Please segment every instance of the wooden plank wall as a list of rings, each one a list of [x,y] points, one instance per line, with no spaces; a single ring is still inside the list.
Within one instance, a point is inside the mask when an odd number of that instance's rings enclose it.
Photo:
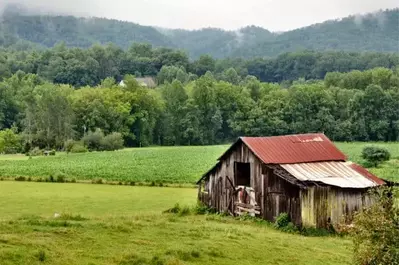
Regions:
[[[236,186],[234,174],[234,162],[250,163],[251,168],[250,175],[251,187],[253,187],[255,191],[257,204],[261,206],[261,199],[262,187],[261,183],[262,163],[244,144],[240,144],[225,158],[221,162],[218,168],[209,174],[209,180],[205,182],[208,187],[208,197],[205,202],[199,193],[199,199],[204,203],[211,207],[212,207],[221,212],[226,211],[230,200],[230,197],[233,196],[230,183],[227,178],[228,176],[235,186]]]
[[[333,225],[344,224],[348,224],[352,221],[354,212],[361,210],[364,207],[372,205],[373,201],[372,199],[365,190],[353,189],[343,189],[332,187],[318,187],[314,186],[306,190],[301,190],[301,209],[302,221],[304,226],[314,226],[320,228],[327,228],[330,222]]]
[[[301,215],[300,198],[299,196],[300,192],[299,187],[293,185],[281,178],[273,174],[273,171],[265,165],[264,170],[265,200],[265,208],[263,218],[270,221],[275,221],[275,218],[282,213],[287,213],[290,215],[292,222],[297,225],[301,225]]]
[[[209,192],[207,198],[202,198],[199,194],[199,199],[209,206],[215,208],[218,212],[227,211],[228,206],[232,195],[232,191],[230,183],[227,179],[227,175],[236,187],[234,175],[234,162],[250,163],[251,167],[250,177],[251,187],[255,190],[256,202],[260,207],[260,216],[267,220],[274,221],[279,214],[285,212],[289,213],[294,223],[299,225],[301,221],[299,192],[299,188],[274,175],[272,170],[267,168],[244,144],[240,144],[226,157],[222,160],[218,168],[213,171],[209,176]]]

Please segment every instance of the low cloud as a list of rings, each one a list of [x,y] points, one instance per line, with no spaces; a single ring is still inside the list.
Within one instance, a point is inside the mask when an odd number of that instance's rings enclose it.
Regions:
[[[255,25],[275,31],[283,31],[306,26],[311,24],[355,14],[362,14],[382,9],[399,7],[399,2],[394,0],[300,0],[217,0],[109,0],[0,0],[0,11],[10,4],[20,4],[28,7],[31,12],[43,14],[66,14],[85,17],[96,16],[135,22],[144,25],[149,25],[170,28],[196,29],[206,27],[215,27],[234,30],[250,25]],[[358,15],[355,19],[355,23],[362,24],[362,16]],[[383,24],[385,18],[377,16],[378,21]]]

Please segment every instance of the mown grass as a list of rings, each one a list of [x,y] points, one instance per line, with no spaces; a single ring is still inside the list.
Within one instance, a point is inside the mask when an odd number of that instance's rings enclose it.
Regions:
[[[350,239],[337,237],[306,237],[281,232],[266,224],[247,221],[240,221],[230,218],[215,218],[215,216],[199,216],[191,215],[178,217],[172,214],[162,214],[163,210],[169,208],[178,202],[182,205],[192,205],[195,201],[196,190],[192,189],[182,189],[151,187],[134,187],[99,185],[40,183],[0,182],[0,265],[43,264],[77,264],[102,264],[129,265],[133,264],[164,265],[202,264],[217,265],[240,264],[244,265],[279,264],[285,265],[318,264],[351,264],[351,246]],[[54,212],[64,213],[57,218],[53,217]]]
[[[229,146],[224,144],[219,146],[173,147],[159,147],[126,149],[122,151],[110,152],[99,152],[79,154],[69,154],[59,153],[54,157],[37,157],[33,159],[19,155],[0,156],[0,177],[14,177],[22,176],[36,178],[40,177],[45,178],[54,175],[61,174],[70,179],[85,180],[103,179],[113,181],[124,181],[166,183],[195,183],[209,168],[215,164],[216,160]],[[373,144],[385,147],[391,152],[392,159],[378,168],[369,169],[382,178],[399,181],[399,142],[395,143],[337,143],[338,147],[353,161],[359,163],[363,162],[360,156],[364,146]]]

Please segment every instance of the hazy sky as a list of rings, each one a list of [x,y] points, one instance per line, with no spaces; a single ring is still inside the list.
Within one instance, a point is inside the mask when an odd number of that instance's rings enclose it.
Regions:
[[[0,9],[7,3],[21,3],[38,9],[44,12],[54,12],[72,14],[82,16],[98,16],[135,22],[144,25],[151,25],[172,28],[196,29],[204,27],[217,27],[227,29],[237,29],[249,25],[257,25],[273,31],[282,31],[296,28],[327,20],[346,16],[352,14],[366,13],[382,9],[399,7],[399,0],[0,0]]]

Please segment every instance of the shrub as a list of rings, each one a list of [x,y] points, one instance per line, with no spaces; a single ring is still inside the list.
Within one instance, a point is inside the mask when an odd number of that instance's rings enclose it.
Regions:
[[[66,153],[70,153],[72,149],[76,143],[76,141],[72,140],[68,140],[64,142],[64,150]]]
[[[0,153],[13,154],[20,152],[22,148],[20,136],[12,129],[5,129],[7,130],[0,131]]]
[[[26,155],[30,155],[29,154],[31,150],[31,144],[28,142],[27,142],[24,144],[23,151]]]
[[[49,151],[48,154],[50,156],[55,156],[56,154],[56,150],[52,149],[54,150]]]
[[[43,150],[39,149],[41,148],[36,147],[32,149],[29,153],[30,156],[42,156],[43,154]]]
[[[291,220],[290,219],[289,215],[286,213],[281,213],[277,218],[276,216],[275,227],[279,229],[282,228],[287,227]]]
[[[199,200],[196,205],[193,209],[193,212],[198,215],[201,215],[211,213],[215,213],[215,210],[211,208],[210,208],[201,202]]]
[[[103,184],[104,183],[102,179],[100,178],[98,179],[94,179],[92,180],[92,184]]]
[[[109,151],[111,151],[123,149],[124,145],[123,147],[124,142],[122,134],[115,132],[104,137],[100,142],[100,150]]]
[[[22,176],[18,176],[20,177],[16,177],[15,180],[16,181],[26,181],[26,178]]]
[[[46,180],[46,182],[55,182],[55,177],[54,179],[53,175],[50,175]]]
[[[101,150],[101,143],[104,137],[104,134],[101,129],[97,129],[93,132],[90,132],[85,136],[82,138],[84,144],[89,150],[90,151],[94,151]]]
[[[57,172],[54,177],[55,181],[59,183],[63,183],[66,182],[66,174],[65,174],[62,172]]]
[[[390,154],[388,150],[387,149],[375,146],[366,146],[362,151],[362,158],[375,167],[376,167],[381,163],[390,159]]]
[[[72,153],[83,153],[88,152],[88,150],[83,144],[79,142],[75,142],[75,143],[72,147],[70,151]]]
[[[398,264],[399,258],[399,206],[395,204],[394,188],[390,187],[375,191],[373,195],[377,202],[370,207],[356,214],[354,220],[354,226],[351,233],[354,246],[354,254],[355,264],[363,265],[364,264],[370,265],[375,264]]]

